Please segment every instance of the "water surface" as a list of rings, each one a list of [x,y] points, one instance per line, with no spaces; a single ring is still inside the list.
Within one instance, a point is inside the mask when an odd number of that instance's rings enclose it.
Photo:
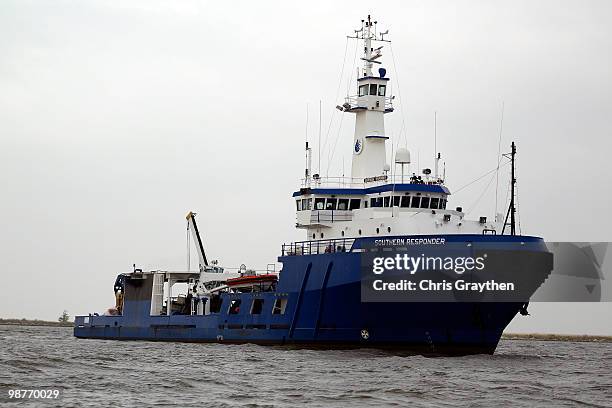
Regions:
[[[495,355],[431,358],[370,349],[348,350],[309,350],[251,345],[232,345],[93,340],[80,340],[72,337],[72,328],[0,326],[0,388],[5,396],[7,388],[59,388],[63,394],[58,401],[13,401],[8,406],[168,406],[174,404],[219,407],[292,407],[299,405],[347,407],[364,406],[382,407],[397,406],[425,407],[436,406],[462,406],[501,407],[565,406],[612,407],[612,343],[592,343],[509,340],[501,342]],[[5,397],[0,405],[7,406]]]

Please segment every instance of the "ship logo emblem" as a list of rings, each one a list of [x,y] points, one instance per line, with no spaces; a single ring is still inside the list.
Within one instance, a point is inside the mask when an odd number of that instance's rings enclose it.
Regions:
[[[361,139],[357,139],[355,142],[354,149],[355,154],[359,154],[362,152],[363,148],[363,143]]]
[[[370,335],[369,334],[368,330],[363,329],[362,331],[361,329],[361,335],[362,339],[367,340],[368,340]]]

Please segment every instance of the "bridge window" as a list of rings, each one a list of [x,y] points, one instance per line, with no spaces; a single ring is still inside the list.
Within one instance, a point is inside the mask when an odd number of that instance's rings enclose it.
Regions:
[[[296,200],[296,207],[297,211],[301,211],[302,209],[302,201],[300,200]]]
[[[316,211],[317,210],[324,210],[325,200],[324,198],[315,198],[315,202],[314,202]]]
[[[406,208],[410,207],[410,201],[411,197],[409,196],[404,196],[402,197],[401,198],[401,206],[402,208]]]
[[[358,209],[360,208],[360,204],[361,200],[359,199],[351,199],[350,202],[350,210]]]
[[[327,200],[325,209],[328,210],[336,210],[337,199],[333,198],[328,198]]]
[[[349,208],[349,199],[339,199],[338,202],[338,210],[348,210]]]
[[[236,299],[231,301],[228,314],[238,314],[240,310],[241,299]]]
[[[375,84],[370,84],[369,93],[371,95],[377,95],[377,85]]]
[[[368,93],[368,85],[362,85],[358,87],[360,88],[359,89],[358,96],[366,96]]]
[[[447,201],[446,199],[441,199],[440,202],[440,204],[439,208],[442,209],[446,209]]]
[[[422,197],[417,196],[413,196],[415,197],[412,197],[411,207],[414,208],[419,208],[420,204],[420,198]]]
[[[370,206],[374,208],[375,207],[382,207],[383,205],[383,199],[382,197],[379,197],[375,198],[371,198],[371,201]]]
[[[281,315],[285,314],[286,307],[287,303],[287,298],[276,298],[275,301],[272,311],[272,314]]]
[[[385,96],[386,90],[386,85],[379,85],[378,90],[378,95],[381,96]]]
[[[421,200],[421,208],[429,208],[430,197],[422,197]]]
[[[401,206],[400,205],[401,196],[394,196],[393,199],[393,206],[397,207]]]
[[[439,198],[431,198],[430,207],[430,208],[434,209],[438,209],[439,203]]]
[[[251,308],[251,314],[261,314],[263,308],[264,300],[265,299],[255,298],[253,301]]]
[[[390,207],[390,198],[391,197],[388,196],[384,197],[384,207]]]

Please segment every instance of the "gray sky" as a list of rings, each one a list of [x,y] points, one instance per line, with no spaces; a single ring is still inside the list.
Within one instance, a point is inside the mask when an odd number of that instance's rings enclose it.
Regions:
[[[345,38],[369,12],[390,32],[396,69],[388,46],[382,59],[392,78],[398,110],[387,117],[387,131],[396,143],[406,144],[421,167],[431,167],[433,160],[433,112],[438,111],[438,144],[446,163],[448,185],[452,192],[496,166],[502,101],[505,105],[502,151],[515,139],[519,150],[518,172],[521,232],[541,236],[550,241],[611,241],[610,192],[612,134],[612,4],[606,1],[383,2],[374,10],[371,2],[305,2],[3,1],[0,5],[0,268],[4,289],[0,301],[0,316],[54,319],[66,308],[72,314],[100,311],[114,303],[111,287],[116,273],[131,270],[132,262],[146,269],[184,269],[186,261],[185,212],[197,211],[208,255],[226,265],[262,268],[278,256],[281,243],[305,238],[294,226],[294,203],[290,196],[302,174],[306,104],[310,107],[310,136],[316,141],[319,99],[323,105],[323,136],[322,173],[326,174],[332,147],[336,145],[330,176],[350,169],[353,118],[333,109],[346,92],[356,45]],[[511,330],[612,334],[612,304],[534,305],[531,317],[513,322]],[[450,205],[472,210],[470,216],[494,216],[495,180],[481,198],[489,177],[453,196]],[[507,176],[500,176],[500,208],[505,205]],[[347,63],[341,77],[345,47]]]

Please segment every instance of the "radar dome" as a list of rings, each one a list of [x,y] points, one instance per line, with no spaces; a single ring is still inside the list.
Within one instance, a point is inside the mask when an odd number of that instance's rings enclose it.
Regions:
[[[395,159],[395,163],[400,164],[408,164],[411,162],[410,159],[410,153],[408,149],[404,148],[399,148],[396,153]]]

